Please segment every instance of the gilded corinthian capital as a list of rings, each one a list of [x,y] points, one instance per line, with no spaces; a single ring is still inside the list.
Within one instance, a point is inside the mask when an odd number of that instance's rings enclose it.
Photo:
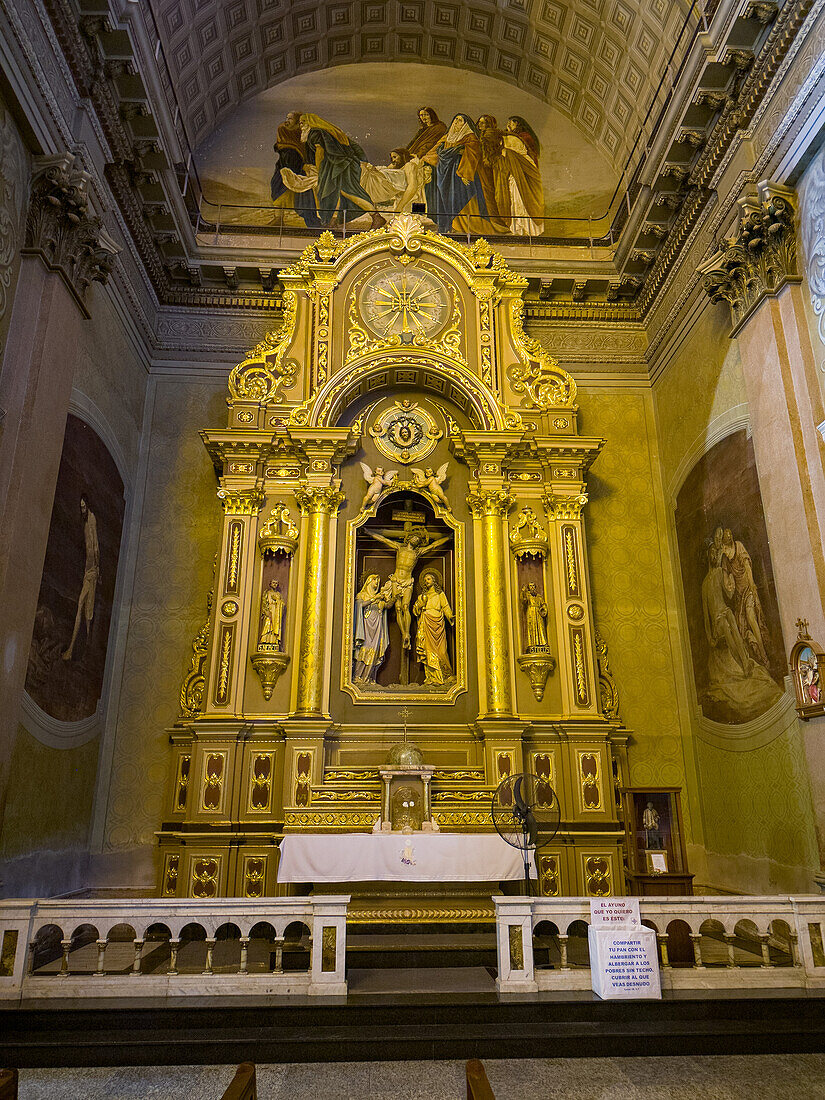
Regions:
[[[330,486],[322,487],[303,484],[298,487],[295,492],[295,497],[303,515],[314,513],[335,514],[345,498],[344,494],[336,488]]]
[[[541,498],[548,518],[559,520],[577,520],[581,518],[581,513],[588,500],[587,493],[582,493],[573,497],[558,497],[546,492]]]
[[[59,273],[85,313],[84,295],[92,281],[106,283],[119,248],[102,226],[100,219],[90,214],[88,192],[89,175],[76,167],[74,154],[64,154],[34,157],[26,231],[24,253],[41,256],[50,269]]]
[[[703,277],[703,288],[713,302],[726,301],[730,307],[734,333],[764,297],[774,295],[788,282],[799,281],[794,224],[794,193],[789,189],[770,184],[760,184],[759,197],[740,199],[740,222],[735,236],[718,241],[718,251],[698,269]]]
[[[258,487],[250,489],[219,489],[217,494],[223,503],[225,514],[230,515],[257,515],[264,503],[266,498],[264,492]]]
[[[488,515],[506,516],[512,507],[514,502],[506,487],[497,490],[472,492],[466,497],[468,505],[473,516],[478,518]]]

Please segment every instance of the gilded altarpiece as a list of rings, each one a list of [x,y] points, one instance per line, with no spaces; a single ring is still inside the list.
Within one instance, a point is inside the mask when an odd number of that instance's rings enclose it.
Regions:
[[[576,383],[522,327],[524,280],[481,239],[470,248],[425,229],[415,215],[401,215],[389,226],[339,241],[324,232],[282,276],[284,324],[234,368],[228,382],[228,425],[201,432],[214,463],[224,515],[205,623],[195,640],[172,740],[168,813],[160,831],[160,889],[167,897],[277,894],[278,843],[288,831],[367,831],[381,816],[381,768],[402,734],[416,740],[431,771],[432,814],[440,830],[491,831],[491,796],[502,777],[529,768],[560,800],[563,822],[552,848],[541,854],[540,884],[546,894],[623,893],[618,789],[626,782],[625,732],[618,719],[617,694],[592,616],[586,538],[587,472],[605,441],[577,434]]]

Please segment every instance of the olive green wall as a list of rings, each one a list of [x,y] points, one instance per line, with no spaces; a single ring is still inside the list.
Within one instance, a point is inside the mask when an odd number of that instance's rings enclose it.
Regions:
[[[0,854],[3,860],[3,889],[6,894],[49,895],[86,885],[88,851],[102,734],[109,719],[109,686],[115,681],[119,654],[118,637],[125,625],[116,602],[124,596],[131,500],[137,475],[148,371],[126,330],[109,293],[95,283],[89,293],[90,318],[81,324],[80,340],[65,352],[73,359],[72,412],[90,424],[110,450],[125,484],[126,510],[107,659],[107,671],[98,712],[100,718],[87,743],[71,750],[55,746],[47,731],[45,744],[38,740],[35,725],[23,717],[12,752],[12,769],[0,832]]]
[[[3,874],[15,881],[25,881],[32,896],[45,896],[85,886],[89,826],[92,810],[99,746],[99,738],[73,749],[55,749],[40,743],[21,724],[14,746],[9,772],[9,797],[6,804],[0,846],[0,858],[9,862]]]
[[[678,640],[675,659],[680,670],[679,717],[685,743],[692,746],[697,787],[691,803],[698,808],[706,851],[693,859],[698,885],[706,889],[751,893],[812,890],[818,862],[812,805],[800,727],[789,695],[779,715],[728,729],[704,720],[698,707],[689,652],[674,523],[676,493],[698,459],[718,440],[747,424],[747,402],[737,343],[729,339],[729,315],[724,308],[698,302],[667,362],[659,365],[653,393],[668,539],[662,558],[674,593],[673,618]]]
[[[610,666],[620,693],[620,717],[633,736],[627,752],[632,786],[681,787],[686,836],[688,843],[701,845],[701,824],[693,814],[695,782],[689,733],[681,723],[678,696],[678,662],[672,646],[670,606],[673,595],[666,566],[667,547],[661,507],[656,432],[651,391],[646,387],[579,389],[579,427],[582,434],[602,436],[606,443],[588,477],[589,504],[585,509],[595,624],[608,646]]]
[[[199,435],[199,429],[225,422],[225,378],[207,382],[153,380],[147,413],[147,429],[150,433],[142,514],[136,552],[137,557],[117,721],[111,746],[112,758],[106,803],[100,807],[103,856],[98,874],[111,883],[153,887],[156,881],[153,862],[156,852],[155,832],[162,819],[170,756],[167,729],[179,714],[179,690],[189,667],[192,640],[203,625],[222,519],[214,469]]]

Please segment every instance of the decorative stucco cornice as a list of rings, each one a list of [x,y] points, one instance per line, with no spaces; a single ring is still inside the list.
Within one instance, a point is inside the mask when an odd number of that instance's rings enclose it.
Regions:
[[[736,236],[720,240],[716,254],[699,266],[703,288],[713,302],[727,301],[731,311],[734,336],[765,296],[775,295],[787,282],[799,282],[794,224],[794,194],[789,189],[768,183],[762,183],[757,196],[748,196],[739,200],[741,212]]]
[[[119,248],[102,226],[100,219],[89,213],[88,175],[77,168],[73,154],[64,154],[34,158],[23,254],[40,256],[49,269],[59,273],[87,317],[85,295],[91,281],[106,283]]]

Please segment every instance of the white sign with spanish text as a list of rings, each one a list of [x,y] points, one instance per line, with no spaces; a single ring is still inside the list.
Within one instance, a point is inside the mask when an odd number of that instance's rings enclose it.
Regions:
[[[656,933],[641,924],[638,898],[605,898],[591,900],[591,922],[588,935],[590,954],[592,989],[601,999],[662,999]]]

